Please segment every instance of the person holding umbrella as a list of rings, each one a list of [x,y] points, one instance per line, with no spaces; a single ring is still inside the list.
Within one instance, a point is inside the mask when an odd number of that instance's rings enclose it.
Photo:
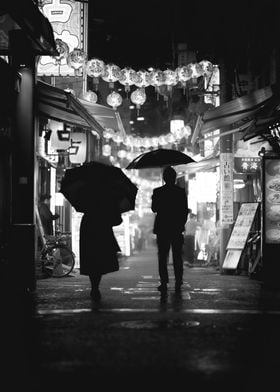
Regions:
[[[184,189],[176,185],[176,172],[172,167],[168,166],[163,171],[163,175],[164,185],[153,190],[151,208],[154,213],[156,213],[153,230],[157,237],[159,275],[161,284],[158,288],[162,295],[166,295],[169,281],[167,265],[169,252],[171,246],[172,250],[173,265],[175,278],[175,292],[180,292],[183,279],[183,259],[182,255],[183,245],[183,234],[188,214],[188,200]]]
[[[113,227],[122,223],[122,218],[121,214],[135,208],[135,201],[138,188],[130,180],[121,169],[98,161],[91,161],[80,166],[67,169],[63,178],[62,178],[60,191],[77,211],[84,213],[80,226],[80,274],[89,276],[91,287],[91,295],[92,299],[97,301],[101,299],[101,294],[99,288],[101,281],[103,275],[112,272],[119,271],[118,254],[121,250],[114,235]]]
[[[121,214],[115,199],[109,192],[101,196],[94,194],[94,189],[86,195],[90,200],[91,207],[87,208],[82,218],[80,226],[80,274],[89,276],[91,286],[91,290],[90,294],[93,300],[98,301],[102,298],[99,288],[103,274],[114,272],[119,270],[118,254],[121,250],[115,237],[113,230],[113,226],[119,225],[122,221]]]

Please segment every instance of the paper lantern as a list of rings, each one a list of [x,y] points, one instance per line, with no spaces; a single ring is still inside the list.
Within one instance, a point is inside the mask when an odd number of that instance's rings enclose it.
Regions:
[[[108,105],[112,106],[115,111],[122,103],[122,98],[120,94],[114,91],[107,96],[107,101]]]
[[[186,83],[190,78],[191,80],[192,73],[192,69],[191,71],[190,67],[183,65],[185,66],[178,67],[176,70],[176,71],[178,78],[179,84],[180,82],[183,87],[184,91],[185,94],[186,90]]]
[[[118,79],[121,84],[125,86],[125,91],[128,92],[130,91],[130,86],[134,85],[135,83],[136,81],[137,83],[138,77],[137,72],[131,68],[127,67],[125,67],[125,68],[121,70],[119,75],[119,79]]]
[[[148,71],[143,70],[139,70],[137,73],[138,77],[137,81],[135,83],[136,86],[140,88],[144,88],[149,86],[150,85],[148,77],[149,73]]]
[[[159,88],[164,84],[164,80],[163,71],[162,71],[158,69],[151,71],[148,78],[150,82],[150,84],[154,87],[156,92],[157,92],[157,99],[159,96]]]
[[[212,75],[213,71],[214,68],[212,63],[210,61],[206,60],[203,60],[199,62],[200,68],[201,66],[203,76],[204,76],[208,77]]]
[[[102,75],[105,69],[105,63],[101,60],[97,58],[96,58],[89,60],[86,65],[86,72],[88,76],[93,78],[93,83],[95,87],[96,91],[98,89],[99,79]]]
[[[86,92],[82,94],[82,99],[83,99],[90,102],[95,103],[97,102],[98,98],[97,94],[94,92],[90,90],[86,91]]]
[[[67,58],[68,65],[73,68],[74,68],[76,76],[78,74],[81,69],[85,64],[87,56],[86,54],[83,50],[76,48],[71,52],[70,52]]]
[[[202,66],[198,63],[191,63],[187,65],[188,68],[191,73],[191,79],[196,79],[201,76],[203,75],[203,71]]]
[[[69,53],[69,47],[66,42],[65,42],[58,38],[55,39],[56,48],[59,54],[58,56],[54,56],[55,62],[56,64],[60,64],[63,59],[67,60]]]
[[[102,155],[105,156],[110,156],[111,154],[111,146],[108,144],[104,144],[102,148]]]
[[[170,69],[166,69],[168,70],[163,71],[163,75],[164,83],[167,87],[168,92],[172,92],[172,87],[176,85],[178,82],[178,76],[176,72]]]
[[[134,90],[131,95],[130,97],[131,101],[135,104],[138,112],[139,112],[140,107],[145,103],[146,99],[145,89],[143,88],[139,88],[135,90]]]
[[[105,65],[104,71],[102,75],[101,76],[103,80],[109,83],[109,88],[112,89],[114,88],[114,83],[119,80],[121,68],[114,64],[107,64],[109,65]]]

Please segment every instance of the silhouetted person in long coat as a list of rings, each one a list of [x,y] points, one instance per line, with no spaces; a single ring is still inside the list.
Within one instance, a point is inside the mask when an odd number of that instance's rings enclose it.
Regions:
[[[101,298],[99,287],[102,277],[102,275],[119,270],[118,253],[121,250],[114,235],[113,226],[119,225],[122,221],[121,215],[116,202],[113,196],[109,191],[101,197],[94,195],[94,189],[93,192],[89,192],[84,196],[88,198],[88,207],[82,218],[80,226],[80,274],[89,276],[91,287],[91,297],[95,300],[100,300]]]
[[[176,171],[170,167],[166,167],[163,172],[163,178],[165,185],[154,189],[152,196],[152,203],[151,208],[156,214],[153,231],[157,237],[159,276],[161,284],[158,289],[163,294],[167,292],[167,285],[169,281],[167,265],[170,248],[172,248],[172,253],[175,281],[175,290],[180,292],[183,278],[183,260],[182,255],[184,238],[183,234],[188,212],[188,203],[186,194],[184,189],[176,185]]]

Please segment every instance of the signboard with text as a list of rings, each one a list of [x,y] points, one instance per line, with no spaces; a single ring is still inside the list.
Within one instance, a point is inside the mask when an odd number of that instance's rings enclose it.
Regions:
[[[40,7],[42,12],[48,19],[52,25],[56,41],[61,43],[61,45],[60,56],[55,57],[47,56],[41,56],[38,63],[37,70],[38,76],[75,76],[75,69],[68,65],[67,59],[67,55],[75,49],[77,48],[86,51],[85,22],[86,21],[85,8],[83,2],[70,0],[42,0]]]
[[[259,203],[255,202],[250,203],[242,203],[231,234],[229,241],[227,245],[227,252],[223,264],[223,269],[236,269],[245,246],[256,215]]]
[[[234,214],[233,207],[233,153],[220,153],[220,197],[221,201],[220,212],[220,219],[221,225],[227,225],[233,223],[233,212]]]

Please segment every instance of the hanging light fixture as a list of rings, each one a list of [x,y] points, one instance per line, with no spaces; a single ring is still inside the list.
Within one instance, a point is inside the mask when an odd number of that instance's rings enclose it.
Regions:
[[[139,115],[139,111],[141,107],[145,102],[146,100],[146,96],[145,89],[143,88],[137,88],[137,89],[133,91],[130,97],[131,101],[136,105],[137,111],[137,115]]]
[[[114,64],[107,64],[105,66],[103,74],[101,76],[103,80],[109,83],[109,88],[112,89],[114,88],[114,83],[119,80],[121,68]]]
[[[84,67],[87,57],[86,53],[83,50],[76,48],[71,52],[70,52],[67,58],[68,65],[74,69],[75,75],[76,75],[80,74],[81,69]]]
[[[98,97],[96,93],[90,90],[86,91],[86,92],[82,94],[82,99],[83,99],[92,103],[96,103],[98,99]]]
[[[112,106],[115,111],[122,103],[122,98],[120,94],[114,91],[107,96],[107,101],[108,105]]]
[[[181,84],[183,87],[184,95],[186,92],[186,82],[191,79],[192,73],[191,69],[187,66],[185,65],[180,67],[179,66],[176,70],[177,76],[178,76],[178,80]]]
[[[194,83],[196,83],[198,77],[203,76],[203,71],[202,66],[198,63],[191,63],[187,65],[188,68],[191,73],[191,78]]]
[[[200,68],[201,66],[202,74],[203,76],[208,77],[212,75],[214,68],[213,64],[209,61],[207,60],[203,60],[199,62]]]
[[[87,61],[86,68],[86,72],[88,76],[93,78],[93,83],[95,87],[96,92],[97,91],[99,82],[99,79],[102,75],[104,71],[105,67],[105,63],[101,60],[97,58],[90,59],[92,60]]]
[[[129,92],[130,90],[130,86],[134,85],[135,83],[136,81],[137,83],[138,77],[137,72],[131,68],[127,67],[125,67],[125,68],[121,70],[119,75],[119,79],[118,79],[121,84],[125,86],[125,92]]]
[[[172,94],[172,87],[176,85],[178,82],[178,76],[176,72],[170,69],[165,69],[167,70],[163,71],[163,75],[164,83],[167,87],[167,91],[171,94]]]
[[[135,83],[136,86],[140,88],[144,88],[149,86],[150,85],[148,77],[149,77],[149,72],[145,70],[139,70],[137,73],[138,77],[136,82]]]
[[[149,74],[148,79],[150,83],[155,89],[155,90],[157,93],[157,99],[159,98],[160,86],[162,86],[164,84],[164,80],[163,71],[156,69],[157,70],[152,70]]]
[[[59,54],[58,56],[54,56],[55,62],[57,64],[61,64],[61,62],[63,59],[67,60],[69,53],[70,52],[68,44],[62,40],[58,38],[55,39],[56,49]]]

